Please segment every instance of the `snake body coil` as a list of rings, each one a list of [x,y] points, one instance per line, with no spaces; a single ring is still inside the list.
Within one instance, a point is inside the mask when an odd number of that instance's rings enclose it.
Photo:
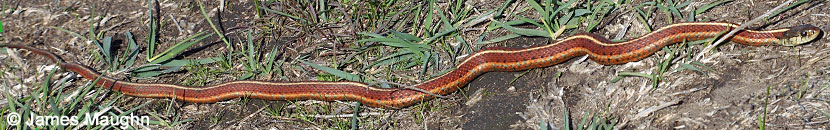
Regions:
[[[476,77],[484,73],[494,71],[514,71],[551,66],[568,60],[574,57],[586,55],[595,62],[606,65],[619,64],[640,60],[652,54],[663,47],[677,42],[699,40],[716,37],[724,32],[739,27],[735,24],[714,22],[684,23],[670,25],[632,40],[620,42],[614,42],[599,36],[591,34],[581,34],[572,36],[548,45],[521,49],[485,49],[471,55],[457,65],[456,69],[440,76],[413,86],[412,87],[440,95],[446,95],[458,90]],[[379,88],[356,82],[322,82],[314,81],[292,82],[247,81],[233,81],[211,86],[194,87],[171,84],[139,83],[118,80],[104,76],[89,67],[80,64],[63,62],[58,55],[47,51],[24,45],[4,45],[10,48],[20,48],[47,57],[64,69],[79,73],[84,77],[91,80],[100,79],[97,84],[130,96],[156,98],[171,98],[184,101],[198,103],[210,103],[234,98],[245,97],[269,100],[320,100],[324,101],[345,100],[357,101],[372,107],[389,108],[400,108],[409,106],[434,98],[434,95],[411,89],[397,88]],[[754,30],[743,30],[732,37],[731,41],[742,44],[755,46],[766,45],[777,45],[792,46],[802,44],[813,40],[821,34],[821,30],[811,25],[803,25],[795,27],[760,31]]]

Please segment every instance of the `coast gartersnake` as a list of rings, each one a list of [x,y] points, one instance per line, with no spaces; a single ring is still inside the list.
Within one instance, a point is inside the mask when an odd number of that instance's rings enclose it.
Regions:
[[[203,103],[208,103],[241,97],[270,100],[320,100],[324,101],[343,100],[357,101],[372,107],[389,108],[401,108],[435,98],[432,94],[445,95],[456,91],[481,74],[493,71],[514,71],[551,66],[568,60],[574,57],[586,55],[595,62],[606,65],[619,64],[640,60],[651,55],[663,47],[674,43],[718,37],[721,33],[739,27],[735,24],[715,22],[702,22],[698,23],[682,23],[670,25],[631,40],[619,42],[613,42],[605,38],[592,34],[577,34],[547,45],[521,49],[485,49],[472,54],[458,64],[454,70],[432,79],[413,86],[413,87],[430,93],[403,88],[379,88],[356,82],[326,82],[312,81],[290,82],[252,81],[233,81],[210,86],[195,87],[170,84],[148,83],[138,83],[120,80],[104,76],[89,67],[80,64],[65,62],[57,55],[48,51],[24,45],[1,45],[6,47],[24,49],[46,57],[64,69],[78,73],[84,77],[93,80],[100,78],[97,84],[130,96],[156,98],[171,98],[188,102]],[[742,44],[755,46],[766,45],[777,45],[792,46],[802,44],[813,40],[821,34],[821,30],[811,25],[801,25],[796,27],[766,30],[744,30],[731,37],[731,41]]]

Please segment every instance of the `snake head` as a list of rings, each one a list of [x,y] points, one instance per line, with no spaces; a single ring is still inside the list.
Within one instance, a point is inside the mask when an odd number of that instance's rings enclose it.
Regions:
[[[790,28],[789,30],[785,32],[783,36],[779,37],[780,41],[778,43],[784,46],[793,46],[802,44],[807,43],[816,39],[820,36],[822,32],[821,29],[815,26],[807,24],[803,25],[801,25]]]

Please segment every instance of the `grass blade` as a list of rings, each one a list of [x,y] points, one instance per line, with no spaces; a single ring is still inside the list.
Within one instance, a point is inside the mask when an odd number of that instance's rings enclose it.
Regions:
[[[800,0],[783,8],[779,10],[778,10],[772,14],[767,17],[766,19],[773,18],[782,13],[785,11],[787,11],[795,7],[805,3],[811,0]]]
[[[148,44],[148,52],[146,56],[146,60],[151,62],[154,56],[157,42],[158,28],[158,19],[155,19],[155,15],[153,15],[154,10],[158,11],[158,8],[154,8],[157,6],[152,6],[153,2],[153,0],[148,0],[147,4],[149,20],[150,21],[149,30],[150,30],[149,35],[147,38]],[[159,1],[155,0],[157,4],[157,2]]]
[[[700,72],[698,73],[706,74],[706,72],[693,65],[684,63],[682,63],[679,65],[683,68],[689,69],[695,71]]]
[[[549,33],[544,31],[532,29],[517,28],[507,25],[506,25],[501,22],[497,21],[492,21],[503,28],[516,34],[517,34],[525,36],[535,36],[546,37],[550,37]]]
[[[534,0],[526,0],[531,6],[534,9],[543,17],[541,18],[549,18],[550,16],[551,15],[547,13],[547,11],[542,8],[541,5]]]
[[[629,72],[622,72],[618,74],[618,75],[615,79],[611,80],[611,83],[615,83],[622,79],[622,78],[627,77],[633,76],[642,77],[648,78],[653,80],[657,78],[656,77],[655,75],[641,73]]]
[[[129,52],[128,57],[125,61],[127,63],[123,64],[127,67],[133,66],[137,57],[138,51],[139,53],[139,48],[136,42],[135,41],[133,36],[131,32],[127,32],[125,35],[126,38],[128,43]]]
[[[563,119],[563,126],[564,124],[563,128],[567,130],[570,130],[571,127],[570,124],[571,123],[569,115],[568,116],[567,106],[565,106],[562,111],[564,116]]]
[[[201,12],[205,19],[207,21],[214,31],[219,37],[227,46],[229,48],[231,48],[232,47],[229,41],[225,38],[224,33],[223,33],[220,31],[218,29],[212,21],[207,13],[204,8],[204,7],[201,2],[201,1],[196,0],[198,1],[196,1],[199,7]]]
[[[194,35],[183,40],[177,44],[170,48],[169,48],[155,57],[152,58],[150,63],[148,64],[156,64],[170,60],[172,58],[191,46],[192,45],[200,41],[205,38],[206,38],[212,35],[207,35],[201,36],[204,33],[199,33],[195,35]],[[198,37],[198,38],[194,39],[192,39],[196,37]]]
[[[360,77],[360,76],[346,72],[336,69],[328,67],[322,66],[312,63],[302,60],[299,61],[302,62],[302,63],[310,66],[313,68],[323,71],[341,78],[351,81],[359,82],[363,82]]]
[[[305,20],[300,18],[301,17],[291,15],[286,13],[284,13],[280,11],[273,10],[265,7],[259,6],[258,7],[265,10],[266,11],[287,17],[297,20],[301,20],[301,21],[305,22]]]

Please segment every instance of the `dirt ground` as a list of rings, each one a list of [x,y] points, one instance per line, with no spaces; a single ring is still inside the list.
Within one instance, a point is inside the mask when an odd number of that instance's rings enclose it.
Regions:
[[[758,129],[758,118],[766,109],[767,117],[766,126],[770,129],[830,129],[830,117],[821,111],[830,111],[830,38],[825,34],[819,39],[808,44],[794,47],[772,46],[754,47],[725,43],[699,61],[712,69],[704,73],[688,70],[678,70],[681,65],[672,65],[657,87],[652,87],[653,81],[639,77],[624,78],[618,82],[610,82],[621,72],[653,73],[667,53],[661,51],[641,61],[607,66],[578,58],[554,66],[517,72],[491,72],[480,76],[461,91],[451,94],[449,99],[436,99],[419,106],[397,110],[366,108],[358,119],[360,129],[541,129],[540,125],[546,125],[553,129],[562,129],[564,120],[563,110],[567,110],[572,121],[580,121],[588,112],[612,119],[618,129]],[[6,0],[0,13],[0,19],[3,23],[2,44],[27,44],[56,52],[66,60],[81,63],[100,70],[104,65],[90,57],[94,56],[95,46],[57,28],[69,30],[87,36],[91,21],[101,21],[96,30],[104,30],[103,36],[115,36],[116,40],[123,40],[124,32],[132,32],[141,46],[147,46],[144,38],[148,35],[147,1],[119,0],[103,1],[48,1]],[[176,114],[161,115],[164,119],[183,118],[194,120],[170,127],[153,126],[149,128],[174,129],[249,129],[253,128],[300,129],[344,128],[352,118],[327,117],[327,115],[353,115],[352,102],[299,101],[295,102],[234,99],[218,103],[202,104],[175,102],[172,106]],[[284,75],[288,79],[268,76],[255,77],[259,80],[282,81],[314,80],[320,72],[291,59],[301,55],[314,54],[305,60],[324,65],[334,59],[317,52],[321,46],[331,46],[330,35],[320,35],[301,29],[284,28],[270,33],[263,48],[286,47],[283,57],[287,57]],[[194,1],[162,1],[158,4],[162,25],[159,32],[160,48],[167,48],[185,37],[198,32],[213,32]],[[28,94],[49,70],[49,61],[22,50],[14,53],[26,59],[21,67],[9,54],[1,53],[3,80],[7,80],[13,97]],[[220,3],[216,1],[204,2],[205,9],[214,21],[218,18],[229,39],[240,40],[246,29],[260,29],[263,18],[257,18],[251,0]],[[805,3],[766,21],[750,26],[751,29],[770,29],[809,24],[830,31],[830,5],[829,1],[819,0]],[[738,0],[718,6],[696,18],[701,21],[745,22],[773,8],[783,1]],[[622,30],[627,30],[624,39],[631,39],[648,32],[635,16],[634,6],[644,2],[639,0],[624,4],[610,14],[594,33],[602,36],[613,37]],[[211,36],[187,51],[182,58],[201,58],[218,56],[213,50],[227,50],[217,37]],[[154,102],[136,112],[141,115],[168,109],[169,99],[152,99],[125,97],[116,106],[126,109],[147,102]],[[180,71],[147,79],[134,79],[122,74],[108,75],[117,78],[149,83],[178,83],[193,72]],[[543,38],[520,37],[488,46],[520,48],[550,43],[555,40]],[[474,9],[484,10],[501,7],[503,1],[480,0],[464,2]],[[241,73],[228,73],[204,78],[205,84],[212,85],[235,79]],[[648,21],[652,29],[672,24],[662,12],[655,12]],[[343,25],[315,25],[322,29],[347,34],[363,31]],[[698,53],[704,46],[699,45],[678,52],[679,60]],[[686,13],[712,1],[692,1],[689,7],[679,10]],[[512,10],[530,7],[525,1],[519,1],[506,9]],[[281,116],[267,113],[273,106],[282,106]],[[486,37],[492,38],[507,34],[506,30],[497,30]],[[77,78],[74,89],[88,81]],[[355,41],[354,37],[335,35],[346,41]],[[480,33],[469,32],[466,37],[478,37]],[[57,76],[67,76],[70,72],[62,72]],[[405,75],[419,75],[415,70]],[[768,96],[768,105],[764,106],[764,98]],[[675,18],[673,23],[686,21]],[[214,64],[205,67],[219,69]],[[123,44],[118,51],[125,51]],[[340,68],[345,71],[358,69]],[[442,66],[452,66],[445,62]],[[237,66],[238,71],[245,69]]]

